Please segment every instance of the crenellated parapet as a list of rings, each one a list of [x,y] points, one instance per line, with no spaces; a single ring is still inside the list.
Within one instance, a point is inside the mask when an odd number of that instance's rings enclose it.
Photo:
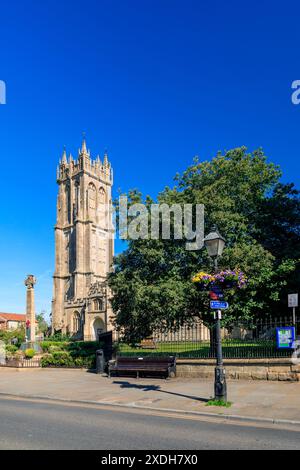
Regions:
[[[92,158],[89,150],[87,149],[85,140],[83,140],[82,147],[78,151],[78,158],[74,159],[71,153],[67,159],[66,149],[64,152],[57,168],[57,182],[60,183],[67,179],[75,177],[84,171],[94,177],[108,184],[113,185],[113,171],[106,152],[105,153],[102,162],[98,154],[95,159]]]

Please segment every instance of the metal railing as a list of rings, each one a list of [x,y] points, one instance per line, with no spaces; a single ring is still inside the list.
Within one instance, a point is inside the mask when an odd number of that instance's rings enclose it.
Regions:
[[[4,363],[0,363],[0,367],[4,367],[23,368],[37,368],[41,367],[40,359],[23,359],[19,360],[14,358],[7,358]]]
[[[276,327],[280,327],[293,326],[293,320],[289,317],[280,317],[278,318],[266,318],[248,322],[236,322],[222,325],[222,343],[223,355],[224,359],[277,358],[291,357],[292,349],[278,349],[276,342]],[[215,350],[214,325],[207,327],[203,323],[199,322],[192,326],[183,326],[177,331],[158,331],[154,332],[152,337],[134,347],[130,345],[123,343],[120,337],[117,346],[118,355],[122,356],[139,355],[174,355],[180,358],[200,358],[207,359],[216,357]],[[300,332],[300,322],[298,319],[295,324],[296,332]]]

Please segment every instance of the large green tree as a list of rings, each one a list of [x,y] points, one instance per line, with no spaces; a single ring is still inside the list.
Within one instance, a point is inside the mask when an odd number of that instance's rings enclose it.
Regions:
[[[226,239],[226,247],[220,262],[220,268],[239,268],[245,272],[249,279],[247,287],[239,291],[226,293],[231,306],[225,315],[229,322],[234,318],[249,319],[260,316],[282,314],[287,292],[293,290],[300,281],[298,263],[300,256],[300,206],[299,193],[292,184],[282,184],[280,168],[269,162],[261,149],[249,154],[243,146],[218,155],[210,161],[196,161],[181,175],[176,175],[174,188],[166,188],[157,196],[157,203],[204,204],[206,233],[215,223]],[[201,317],[207,325],[213,322],[207,293],[198,291],[190,278],[200,270],[212,271],[211,262],[205,250],[190,251],[186,249],[186,240],[163,240],[160,236],[159,240],[147,239],[128,240],[128,248],[115,258],[115,268],[108,281],[113,293],[112,302],[116,324],[125,333],[125,339],[133,343],[151,334],[154,329],[164,326],[171,328]],[[142,196],[138,191],[131,191],[128,195],[129,203],[144,202],[149,207],[153,201],[147,196],[143,202]]]

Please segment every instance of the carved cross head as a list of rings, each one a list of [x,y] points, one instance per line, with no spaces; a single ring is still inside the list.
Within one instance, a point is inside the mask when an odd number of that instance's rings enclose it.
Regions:
[[[26,289],[33,289],[35,284],[36,284],[36,280],[35,276],[31,275],[28,275],[24,282],[26,287],[28,288]]]

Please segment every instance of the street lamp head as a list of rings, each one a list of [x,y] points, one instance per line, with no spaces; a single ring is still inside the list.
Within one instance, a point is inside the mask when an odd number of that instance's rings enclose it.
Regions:
[[[209,234],[205,237],[203,241],[206,248],[209,256],[213,258],[221,256],[224,248],[225,246],[225,240],[220,234],[216,226],[214,226]]]

